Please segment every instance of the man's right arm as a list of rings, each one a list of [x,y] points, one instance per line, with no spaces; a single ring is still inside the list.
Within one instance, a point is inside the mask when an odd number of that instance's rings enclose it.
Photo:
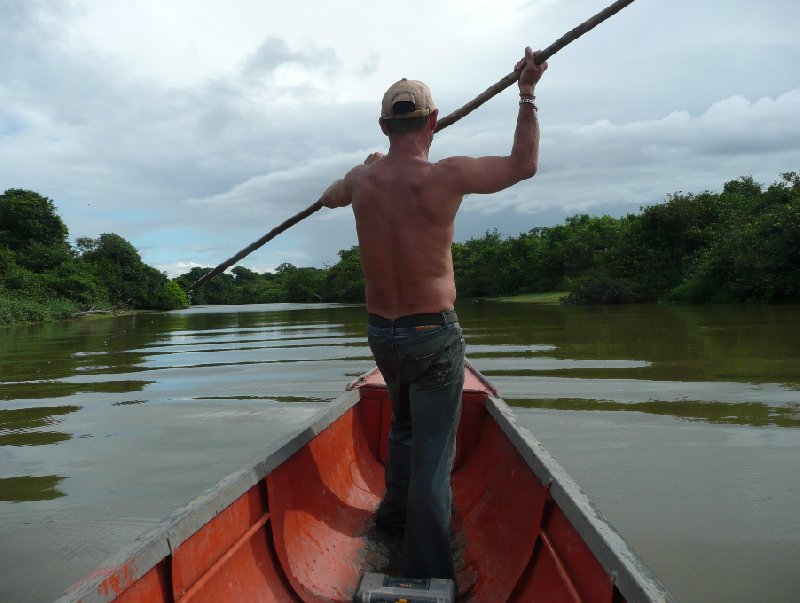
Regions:
[[[547,62],[535,65],[535,55],[530,48],[526,48],[525,57],[518,62],[515,69],[521,70],[518,84],[521,100],[529,98],[530,102],[520,102],[511,153],[507,156],[489,156],[477,158],[465,157],[453,157],[439,162],[450,176],[450,180],[460,194],[498,192],[534,175],[537,169],[540,134],[536,107],[533,103],[535,86],[547,68]]]

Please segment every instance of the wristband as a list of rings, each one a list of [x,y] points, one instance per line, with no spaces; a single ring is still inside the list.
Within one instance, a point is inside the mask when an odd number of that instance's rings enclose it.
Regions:
[[[538,107],[536,106],[534,98],[529,98],[521,97],[519,103],[520,106],[524,104],[528,104],[532,105],[535,112],[538,112]]]

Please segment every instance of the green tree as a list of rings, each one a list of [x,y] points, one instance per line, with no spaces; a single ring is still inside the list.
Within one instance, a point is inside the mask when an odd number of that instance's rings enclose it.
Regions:
[[[135,247],[121,236],[113,233],[105,233],[95,240],[84,238],[79,240],[78,245],[83,254],[79,257],[103,280],[111,304],[121,304],[140,309],[173,309],[181,306],[182,300],[177,290],[169,285],[169,280],[165,274],[144,263]]]
[[[771,185],[766,191],[749,177],[726,183],[722,192],[718,197],[718,221],[711,227],[708,245],[696,254],[684,280],[670,292],[669,298],[678,301],[701,302],[715,301],[764,302],[797,300],[800,296],[800,182],[795,172],[783,174],[783,181]]]
[[[286,292],[286,302],[317,302],[322,301],[321,291],[323,290],[325,279],[325,270],[305,267],[300,269],[289,263],[285,263],[278,266],[276,270],[278,280]]]
[[[224,304],[230,304],[234,294],[234,286],[235,278],[231,274],[223,273],[210,280],[202,287],[189,293],[189,298],[193,305]],[[188,293],[191,286],[193,284],[213,268],[208,267],[193,267],[190,271],[174,279],[183,290]]]
[[[478,297],[498,294],[500,288],[498,284],[498,277],[502,270],[504,258],[502,253],[503,239],[497,230],[488,231],[480,238],[472,238],[463,243],[455,243],[452,250],[457,289],[463,297]]]
[[[42,273],[42,281],[46,288],[56,296],[65,298],[73,301],[81,308],[85,309],[94,306],[102,308],[111,305],[108,292],[101,276],[87,263],[75,258],[70,259]]]
[[[358,246],[354,246],[349,249],[338,251],[339,261],[328,269],[325,278],[323,298],[327,301],[346,302],[365,302],[365,283],[361,267],[360,250]]]
[[[8,189],[0,197],[0,246],[14,251],[17,264],[36,272],[55,266],[71,257],[71,250],[67,240],[68,234],[67,228],[59,216],[52,200],[32,191],[19,189]]]
[[[260,303],[260,284],[262,277],[256,272],[242,266],[236,266],[230,271],[234,277],[233,288],[233,298],[231,303],[245,304],[250,303]]]
[[[78,247],[82,252],[81,259],[99,276],[101,275],[111,303],[133,306],[141,288],[145,285],[144,280],[148,280],[144,270],[144,265],[138,252],[135,247],[121,236],[113,233],[103,233],[98,239],[81,238],[78,242]]]

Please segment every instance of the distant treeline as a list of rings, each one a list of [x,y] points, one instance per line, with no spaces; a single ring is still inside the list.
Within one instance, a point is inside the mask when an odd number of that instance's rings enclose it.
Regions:
[[[765,188],[747,176],[725,184],[721,193],[674,193],[665,202],[642,207],[640,212],[620,218],[575,215],[556,227],[538,227],[517,236],[504,238],[495,231],[453,246],[453,256],[458,293],[460,298],[501,296],[552,291],[568,291],[567,303],[681,302],[696,303],[763,302],[800,301],[800,175],[793,171],[782,175],[782,180]],[[259,274],[243,267],[235,267],[230,274],[222,274],[191,295],[193,304],[229,304],[283,302],[364,302],[364,287],[358,246],[339,252],[339,262],[327,268],[300,268],[284,263],[273,273]],[[185,290],[210,268],[196,268],[175,279]]]
[[[685,302],[689,303],[772,302],[800,301],[800,175],[796,172],[783,173],[782,180],[765,187],[746,176],[724,184],[722,192],[678,193],[667,196],[665,202],[642,207],[640,212],[620,218],[577,215],[554,227],[538,227],[515,237],[503,237],[495,231],[452,246],[457,288],[461,298],[501,296],[567,290],[566,303]],[[196,268],[172,280],[156,269],[143,263],[138,251],[121,236],[109,232],[96,238],[78,237],[74,247],[68,242],[68,231],[50,199],[31,191],[12,189],[0,195],[0,324],[62,318],[85,312],[111,308],[168,309],[186,307],[188,287],[211,268]],[[358,246],[339,252],[339,262],[326,268],[298,267],[284,263],[273,272],[258,273],[241,266],[217,277],[192,294],[192,304],[230,304],[292,302],[364,302],[364,286]]]
[[[665,202],[642,207],[640,212],[620,218],[577,215],[552,228],[536,228],[517,237],[502,239],[495,232],[453,247],[459,295],[468,297],[562,290],[570,292],[566,303],[678,302],[697,303],[764,302],[800,301],[800,174],[792,172],[783,174],[782,180],[766,188],[747,177],[725,183],[721,193],[676,193],[668,196]]]
[[[241,266],[234,267],[231,272],[218,275],[199,289],[191,293],[190,300],[193,305],[212,304],[240,304],[294,302],[364,302],[364,281],[361,269],[359,247],[338,251],[339,260],[335,265],[324,268],[296,267],[289,263],[280,264],[274,273],[267,272],[260,274]],[[206,267],[195,267],[191,271],[176,278],[176,282],[185,290],[212,268]]]
[[[58,214],[52,200],[32,191],[11,189],[0,195],[0,324],[41,321],[69,317],[84,312],[93,312],[114,309],[174,309],[188,306],[186,293],[162,272],[143,263],[137,250],[121,236],[112,233],[102,234],[96,239],[79,237],[74,248],[68,241],[68,230]]]

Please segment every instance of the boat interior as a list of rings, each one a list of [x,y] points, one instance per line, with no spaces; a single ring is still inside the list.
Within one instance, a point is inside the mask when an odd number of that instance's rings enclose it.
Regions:
[[[98,586],[117,601],[225,601],[326,602],[351,601],[364,571],[398,574],[401,538],[382,535],[374,526],[373,514],[384,492],[383,475],[391,408],[380,374],[376,370],[351,387],[359,400],[227,506],[214,511],[213,518],[169,550],[160,562],[128,585],[123,571],[114,572]],[[542,483],[487,408],[487,400],[498,395],[480,375],[470,370],[467,374],[452,482],[454,497],[454,543],[460,601],[493,603],[547,601],[624,601],[611,578],[551,496],[548,483]]]

